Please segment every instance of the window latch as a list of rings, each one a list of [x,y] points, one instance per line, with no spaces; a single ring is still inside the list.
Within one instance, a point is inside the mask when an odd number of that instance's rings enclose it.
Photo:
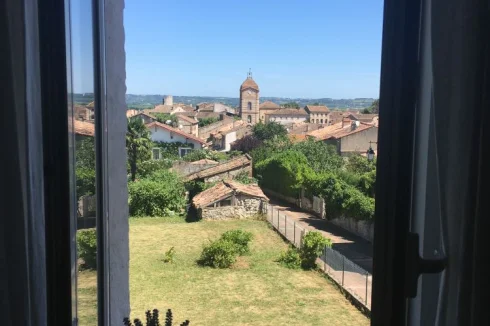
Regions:
[[[419,252],[419,235],[416,233],[409,232],[407,240],[406,265],[405,288],[406,297],[413,298],[417,296],[418,279],[421,274],[436,274],[444,271],[447,265],[447,256],[439,259],[425,259],[420,257]]]

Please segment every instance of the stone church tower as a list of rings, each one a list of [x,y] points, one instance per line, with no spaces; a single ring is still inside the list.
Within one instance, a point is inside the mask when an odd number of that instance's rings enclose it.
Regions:
[[[252,73],[249,71],[247,78],[242,84],[240,88],[240,95],[239,110],[242,120],[252,124],[253,125],[259,122],[259,88],[255,81],[254,81],[252,77]]]

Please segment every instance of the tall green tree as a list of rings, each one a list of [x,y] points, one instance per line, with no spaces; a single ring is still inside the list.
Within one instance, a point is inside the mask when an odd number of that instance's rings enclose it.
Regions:
[[[286,128],[282,125],[278,123],[274,122],[270,122],[266,123],[259,122],[258,124],[254,125],[253,129],[253,133],[256,138],[262,141],[269,140],[286,137],[287,132]]]
[[[297,150],[305,155],[311,167],[317,172],[331,171],[336,171],[342,167],[344,162],[343,158],[338,154],[336,148],[332,145],[328,145],[323,142],[314,140],[310,138],[305,141],[294,144],[292,147],[293,150]]]
[[[150,137],[150,132],[146,127],[141,119],[129,119],[128,122],[126,138],[126,144],[127,150],[128,162],[130,169],[131,176],[131,180],[134,181],[136,177],[138,163],[146,160],[150,159],[151,155],[151,149],[152,143]]]

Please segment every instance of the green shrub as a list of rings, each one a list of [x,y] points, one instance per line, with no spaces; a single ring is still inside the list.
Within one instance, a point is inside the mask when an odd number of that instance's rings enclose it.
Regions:
[[[256,172],[260,177],[260,185],[266,188],[280,193],[287,196],[295,197],[299,194],[304,182],[308,175],[314,173],[310,166],[308,161],[304,154],[300,152],[291,150],[287,150],[281,153],[273,155],[271,157],[260,162],[255,166]]]
[[[331,247],[331,240],[326,238],[319,232],[315,231],[308,232],[303,238],[300,251],[301,261],[301,266],[305,269],[311,269],[316,267],[316,260],[322,253],[325,247]]]
[[[166,159],[163,159],[159,160],[150,160],[142,162],[138,165],[138,172],[137,177],[140,178],[146,178],[150,176],[152,174],[162,170],[167,170],[171,168],[172,164],[171,160]]]
[[[164,263],[172,263],[174,262],[175,254],[175,249],[176,248],[172,247],[167,251],[165,252],[163,260]]]
[[[191,143],[187,143],[177,142],[173,143],[163,142],[153,142],[153,146],[161,148],[161,155],[163,159],[167,159],[176,160],[180,159],[179,154],[179,147],[192,148],[195,146]]]
[[[91,195],[95,194],[96,180],[96,175],[95,168],[83,167],[78,167],[75,169],[76,179],[76,186],[77,198],[86,195]]]
[[[82,269],[96,269],[97,261],[97,241],[96,228],[90,229],[78,230],[76,235],[77,241],[77,245],[78,257],[82,259],[84,263],[79,267]]]
[[[297,269],[301,268],[302,262],[301,257],[299,252],[296,248],[291,246],[288,250],[282,253],[278,261],[284,266],[291,269]]]
[[[230,241],[220,239],[210,243],[204,247],[200,257],[197,263],[203,266],[209,266],[215,268],[229,268],[236,261],[237,253],[237,248],[236,244]]]
[[[224,241],[228,241],[234,243],[236,247],[236,251],[238,255],[243,255],[249,253],[250,249],[249,248],[249,242],[253,239],[253,235],[251,232],[247,232],[242,230],[231,230],[222,234],[220,239]]]
[[[152,174],[147,178],[129,184],[129,210],[131,216],[165,216],[178,214],[184,211],[186,203],[185,193],[185,189],[182,181],[175,173],[163,170]]]
[[[257,180],[254,178],[249,176],[249,173],[245,171],[242,171],[233,178],[235,180],[243,184],[257,184]]]

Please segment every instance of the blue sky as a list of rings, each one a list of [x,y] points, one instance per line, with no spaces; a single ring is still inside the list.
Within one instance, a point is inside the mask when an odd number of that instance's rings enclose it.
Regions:
[[[125,18],[126,48],[127,93],[136,94],[163,94],[237,97],[239,86],[246,77],[248,69],[252,68],[254,78],[261,88],[261,96],[300,97],[308,98],[329,97],[335,98],[378,97],[381,51],[382,18],[383,2],[379,0],[250,0],[246,1],[226,0],[126,0]]]

